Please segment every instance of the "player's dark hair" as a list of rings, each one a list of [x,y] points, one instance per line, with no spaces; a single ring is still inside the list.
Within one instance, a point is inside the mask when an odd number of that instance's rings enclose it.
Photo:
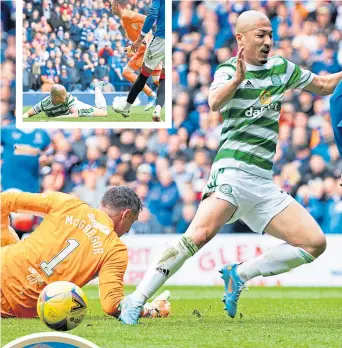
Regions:
[[[131,209],[133,213],[138,214],[142,209],[142,203],[140,199],[137,195],[131,188],[124,186],[116,186],[109,189],[104,195],[101,201],[101,205],[108,208],[115,210]]]

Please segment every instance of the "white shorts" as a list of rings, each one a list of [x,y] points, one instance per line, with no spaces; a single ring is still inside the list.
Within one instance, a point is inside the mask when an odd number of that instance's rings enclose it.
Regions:
[[[76,107],[78,110],[79,116],[82,117],[92,117],[94,116],[94,112],[95,110],[94,106],[92,106],[88,104],[84,103],[80,101],[76,98],[75,97],[76,103]]]
[[[151,70],[155,70],[162,61],[162,67],[165,68],[165,39],[158,37],[154,36],[147,48],[145,52],[144,59],[144,65]]]
[[[212,172],[203,193],[203,200],[211,193],[215,192],[216,197],[227,201],[238,207],[232,218],[226,223],[230,224],[240,219],[248,225],[252,231],[259,233],[263,233],[271,219],[285,209],[289,205],[294,202],[294,198],[279,188],[272,180],[264,178],[236,169],[224,168]]]

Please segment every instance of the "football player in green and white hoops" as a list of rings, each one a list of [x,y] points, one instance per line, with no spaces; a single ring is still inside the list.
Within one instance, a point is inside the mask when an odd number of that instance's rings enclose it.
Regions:
[[[51,89],[50,95],[46,97],[32,108],[23,114],[23,118],[28,118],[43,112],[49,117],[54,118],[82,117],[107,116],[107,106],[105,98],[102,92],[103,81],[95,84],[95,103],[96,107],[83,103],[66,91],[64,86],[57,84],[53,85]]]
[[[125,318],[131,317],[129,324],[137,323],[139,310],[148,299],[182,266],[185,261],[211,240],[224,224],[241,219],[256,233],[266,233],[285,241],[259,257],[244,263],[225,265],[221,271],[225,286],[224,303],[229,317],[235,317],[237,309],[237,302],[246,281],[261,275],[265,277],[280,274],[302,265],[312,262],[326,250],[326,239],[322,231],[311,215],[298,203],[275,184],[272,178],[273,160],[277,143],[279,114],[286,89],[304,89],[321,96],[331,94],[342,77],[342,72],[324,76],[317,76],[309,71],[304,70],[280,56],[268,57],[272,46],[272,28],[269,19],[265,14],[255,11],[245,11],[238,17],[236,25],[236,38],[239,50],[237,56],[218,67],[209,94],[209,105],[212,111],[221,111],[224,121],[219,149],[212,167],[211,175],[203,193],[203,199],[189,228],[176,244],[166,249],[157,263],[150,268],[134,293],[124,298],[121,315],[126,312]]]

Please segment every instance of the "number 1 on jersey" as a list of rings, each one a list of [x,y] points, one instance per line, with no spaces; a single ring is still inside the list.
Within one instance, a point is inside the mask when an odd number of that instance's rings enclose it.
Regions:
[[[59,254],[52,258],[50,262],[43,261],[40,265],[40,267],[44,272],[47,276],[51,276],[53,273],[54,268],[67,257],[80,245],[75,239],[68,239],[67,242],[69,243],[67,247],[62,250]]]

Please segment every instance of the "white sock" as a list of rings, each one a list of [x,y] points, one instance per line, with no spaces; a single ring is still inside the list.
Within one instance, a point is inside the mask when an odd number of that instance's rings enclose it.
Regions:
[[[156,105],[155,110],[154,108],[154,112],[158,114],[158,116],[161,112],[162,107],[160,105]]]
[[[157,264],[151,266],[146,273],[143,279],[133,294],[134,299],[139,302],[144,303],[167,281],[173,274],[177,272],[188,258],[192,256],[198,251],[198,248],[189,237],[183,235],[176,245],[166,249],[158,260]]]
[[[107,104],[104,96],[101,89],[99,87],[95,87],[95,106],[100,109],[107,109]]]
[[[132,104],[131,104],[126,101],[123,107],[124,110],[129,110],[131,108]]]
[[[246,281],[261,275],[265,277],[279,274],[287,272],[292,269],[304,264],[311,262],[316,258],[303,249],[298,247],[295,247],[285,243],[277,246],[268,251],[264,254],[256,258],[241,264],[237,267],[237,272],[242,281]]]

